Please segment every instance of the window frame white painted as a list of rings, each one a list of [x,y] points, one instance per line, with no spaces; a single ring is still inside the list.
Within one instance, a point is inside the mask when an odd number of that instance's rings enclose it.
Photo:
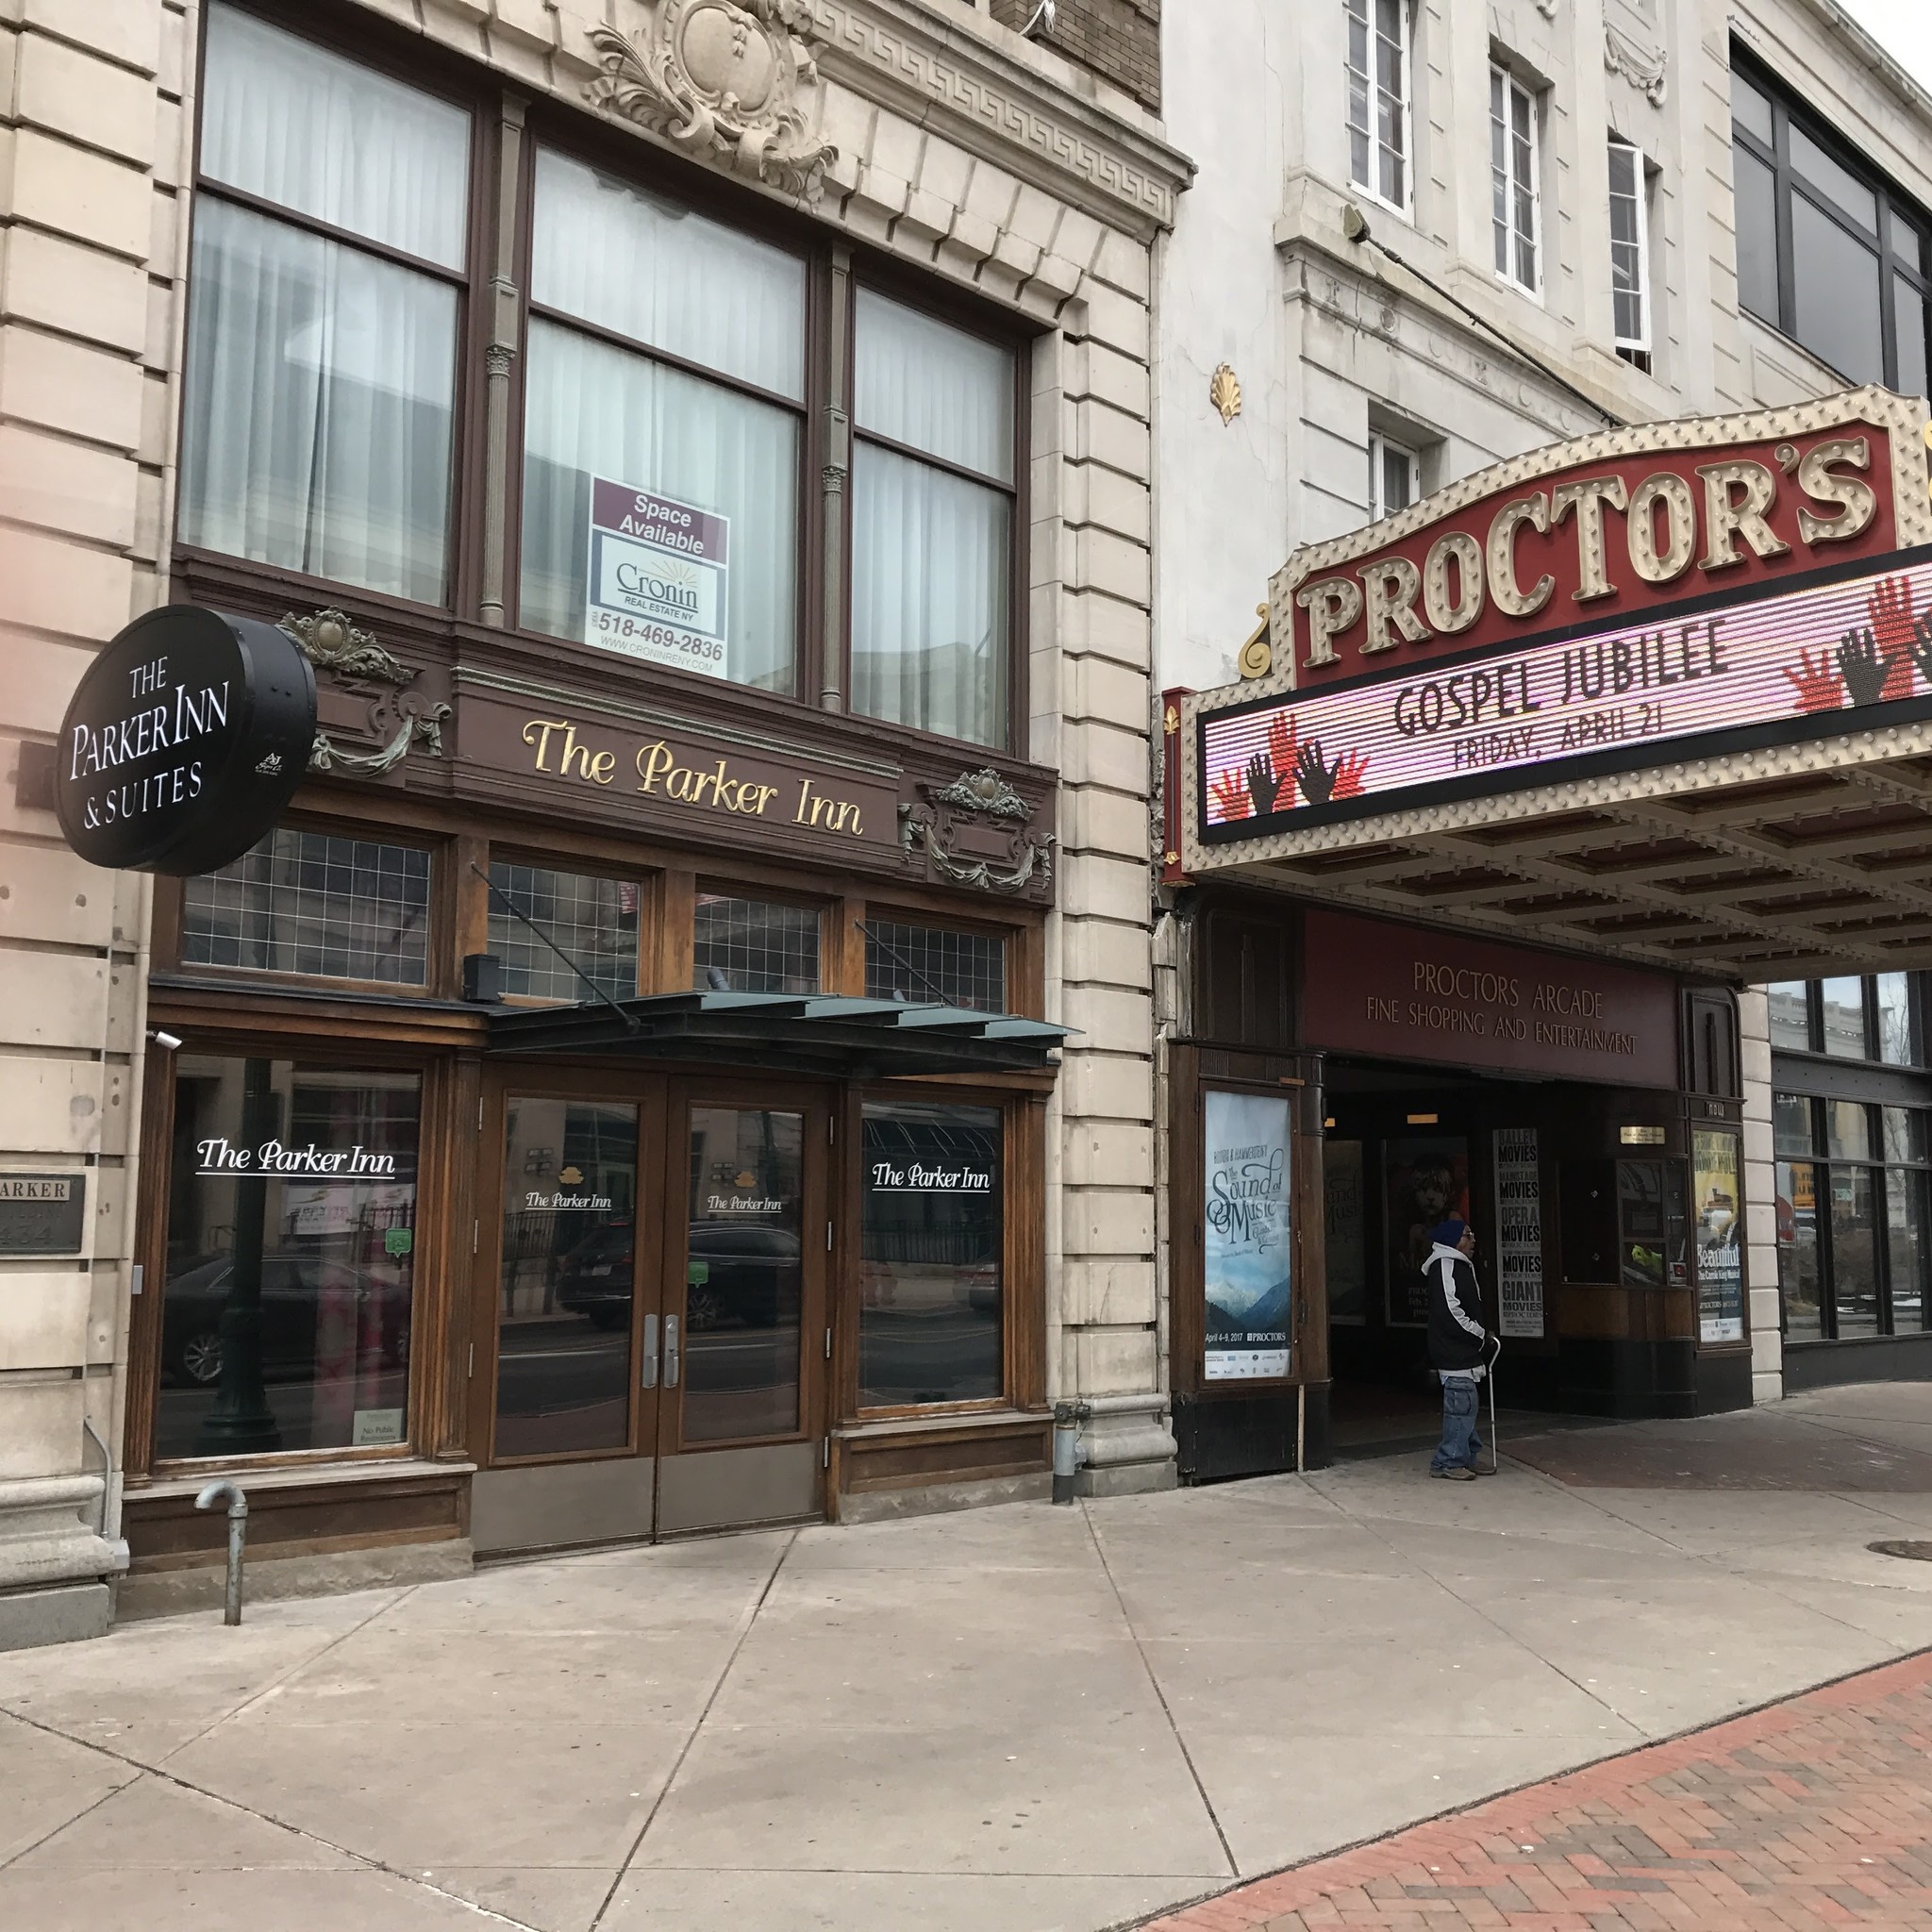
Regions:
[[[1624,137],[1612,133],[1607,143],[1608,186],[1611,215],[1611,281],[1613,346],[1620,357],[1646,369],[1655,348],[1648,160],[1642,149]],[[1621,326],[1617,311],[1619,249],[1630,245],[1618,240],[1614,214],[1619,199],[1629,201],[1634,212],[1636,274],[1635,294],[1639,312],[1639,332],[1627,335]],[[1618,163],[1625,157],[1632,175],[1628,191],[1620,190],[1617,178]]]
[[[1422,494],[1421,456],[1414,447],[1378,430],[1371,430],[1368,441],[1371,523],[1392,515],[1420,500]],[[1385,491],[1388,459],[1392,457],[1402,459],[1407,468],[1409,492],[1407,504],[1391,505]]]
[[[1379,0],[1341,0],[1344,20],[1344,127],[1350,149],[1347,169],[1350,185],[1378,206],[1412,220],[1416,175],[1413,133],[1414,9],[1411,0],[1394,0],[1400,30],[1400,88],[1385,89],[1384,40],[1375,22]],[[1399,105],[1399,148],[1395,151],[1402,170],[1403,197],[1398,200],[1389,198],[1379,187],[1380,160],[1384,150],[1379,136],[1378,103],[1386,91]],[[1349,42],[1351,26],[1358,22],[1365,33],[1369,67],[1365,74],[1355,66]],[[1368,142],[1368,173],[1376,179],[1364,181],[1356,172],[1354,144],[1358,132]],[[1364,86],[1368,125],[1358,130],[1352,116],[1353,94],[1357,80]]]
[[[1490,62],[1491,150],[1491,243],[1507,237],[1506,264],[1491,264],[1498,281],[1541,301],[1546,281],[1541,195],[1541,95],[1501,61]],[[1520,172],[1516,151],[1518,138],[1510,110],[1519,99],[1526,110],[1527,168]],[[1526,282],[1515,272],[1523,244],[1526,239],[1533,265],[1533,278]],[[1526,187],[1530,219],[1526,237],[1517,222],[1518,202]],[[1498,188],[1502,188],[1507,223],[1497,219],[1493,199]],[[1496,152],[1496,135],[1503,136],[1501,158]]]

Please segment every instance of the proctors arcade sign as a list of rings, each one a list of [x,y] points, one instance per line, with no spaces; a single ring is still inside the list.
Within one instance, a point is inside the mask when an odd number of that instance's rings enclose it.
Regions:
[[[1271,582],[1267,625],[1242,656],[1247,682],[1188,699],[1181,727],[1184,863],[1191,871],[1249,861],[1292,846],[1305,828],[1667,765],[1695,780],[1693,761],[1932,719],[1932,508],[1927,499],[1924,407],[1873,388],[1782,410],[1619,429],[1536,452],[1459,481],[1391,518],[1298,552]]]

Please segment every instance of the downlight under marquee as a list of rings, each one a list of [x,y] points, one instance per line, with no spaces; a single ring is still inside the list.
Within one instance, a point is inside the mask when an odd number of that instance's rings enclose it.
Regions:
[[[1267,625],[1242,654],[1248,681],[1169,704],[1168,731],[1178,742],[1179,869],[1196,876],[1235,870],[1336,901],[1741,978],[1932,961],[1932,526],[1924,405],[1871,388],[1787,409],[1613,430],[1530,454],[1458,482],[1392,518],[1299,552],[1272,581]]]

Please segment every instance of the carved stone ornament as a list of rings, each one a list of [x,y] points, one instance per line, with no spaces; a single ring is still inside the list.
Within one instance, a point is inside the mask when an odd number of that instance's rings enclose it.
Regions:
[[[641,48],[606,25],[589,29],[602,72],[586,91],[592,103],[662,135],[698,157],[716,159],[781,192],[816,203],[822,192],[824,170],[837,157],[837,148],[818,142],[801,96],[819,81],[810,38],[815,25],[808,0],[656,0]]]
[[[325,728],[317,731],[308,760],[308,771],[368,777],[388,775],[420,743],[429,756],[441,756],[441,727],[451,715],[452,706],[404,691],[418,676],[339,609],[325,608],[303,617],[286,613],[278,627],[293,638],[319,672],[329,673],[335,691],[364,706],[363,717],[354,722],[376,748],[367,751],[345,750]]]
[[[1210,380],[1208,397],[1210,404],[1219,413],[1225,427],[1241,412],[1242,397],[1239,379],[1229,364],[1222,362],[1215,370]]]
[[[1668,49],[1647,49],[1615,25],[1605,25],[1605,64],[1607,72],[1623,76],[1641,91],[1653,107],[1662,107],[1667,95]]]
[[[1014,896],[1033,886],[1043,891],[1052,886],[1054,836],[1041,836],[1027,828],[1035,811],[996,771],[988,768],[965,774],[943,787],[918,785],[924,803],[899,805],[901,849],[909,863],[923,856],[931,874],[951,884]]]

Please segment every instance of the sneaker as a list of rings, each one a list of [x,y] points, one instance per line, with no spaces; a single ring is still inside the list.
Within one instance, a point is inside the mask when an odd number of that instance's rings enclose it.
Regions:
[[[1491,1465],[1473,1464],[1469,1466],[1471,1474],[1480,1477],[1488,1477],[1495,1475],[1499,1473],[1497,1467]]]
[[[1475,1479],[1476,1472],[1466,1466],[1450,1466],[1441,1468],[1431,1468],[1430,1472],[1431,1477],[1455,1481],[1471,1481]]]

